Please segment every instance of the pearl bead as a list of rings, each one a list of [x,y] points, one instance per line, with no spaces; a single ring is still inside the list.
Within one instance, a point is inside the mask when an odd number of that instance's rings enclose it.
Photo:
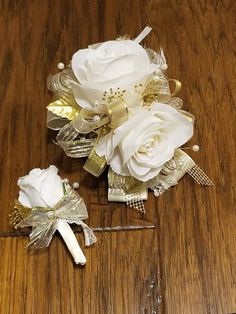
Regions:
[[[69,183],[69,179],[68,178],[64,178],[63,182],[64,180],[64,183],[68,184]]]
[[[105,53],[110,54],[110,49],[105,49]]]
[[[193,151],[196,152],[200,150],[198,149],[200,149],[198,145],[193,145],[192,148]]]
[[[166,70],[168,68],[167,64],[163,64],[161,67],[162,70]]]
[[[78,182],[74,182],[72,185],[72,186],[74,189],[78,189],[79,187],[79,183]]]
[[[94,123],[95,122],[99,122],[100,121],[100,117],[97,115],[96,114],[93,118]]]
[[[58,63],[57,67],[59,70],[63,70],[65,67],[64,63],[60,62],[61,63]]]

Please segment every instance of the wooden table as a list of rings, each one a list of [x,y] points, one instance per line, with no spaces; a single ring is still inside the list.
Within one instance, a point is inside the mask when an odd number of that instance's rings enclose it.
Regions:
[[[0,198],[1,202],[0,237],[1,262],[0,275],[0,313],[6,314],[39,313],[127,314],[146,313],[191,314],[223,314],[236,312],[236,278],[235,159],[236,45],[236,2],[228,0],[135,0],[114,0],[46,1],[2,0],[0,4],[0,66],[1,70],[0,85],[1,104],[0,111],[1,122],[0,133]],[[185,176],[178,185],[157,199],[150,194],[146,207],[147,216],[143,218],[123,205],[108,203],[106,192],[107,184],[105,175],[99,180],[82,171],[83,161],[66,158],[61,149],[52,143],[55,134],[46,130],[46,108],[51,96],[46,87],[46,79],[49,73],[56,73],[58,61],[68,62],[74,52],[92,43],[108,40],[127,33],[134,38],[148,24],[154,29],[145,41],[145,45],[156,50],[163,47],[169,67],[167,76],[179,79],[183,85],[180,95],[184,102],[184,109],[193,113],[196,118],[195,133],[189,145],[199,144],[200,153],[190,153],[196,162],[214,181],[214,187],[205,189],[197,185],[189,176]],[[88,261],[85,267],[75,266],[59,236],[54,238],[49,249],[35,252],[24,250],[29,239],[10,227],[8,221],[11,204],[18,194],[17,179],[35,167],[45,168],[53,163],[60,168],[61,173],[72,181],[79,180],[81,186],[80,193],[84,198],[90,214],[89,225],[95,228],[98,241],[93,247],[84,249]],[[78,240],[83,243],[82,233],[77,233]],[[119,230],[111,229],[120,225]]]

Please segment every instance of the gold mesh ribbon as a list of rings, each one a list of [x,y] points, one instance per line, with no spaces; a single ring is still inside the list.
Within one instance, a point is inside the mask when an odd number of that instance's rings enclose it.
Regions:
[[[195,179],[197,183],[206,186],[212,186],[213,184],[209,177],[205,174],[201,168],[197,166],[193,160],[184,152],[180,149],[176,149],[175,153],[172,159],[166,163],[159,174],[154,178],[147,183],[147,187],[151,188],[154,192],[154,196],[158,196],[167,190],[172,186],[176,185],[181,178],[187,173],[191,175]]]
[[[143,214],[145,213],[144,200],[147,200],[148,194],[147,188],[141,182],[134,178],[130,176],[123,176],[116,173],[109,167],[108,178],[108,183],[109,187],[108,192],[108,201],[122,202],[126,202],[127,205],[134,208],[134,209]]]

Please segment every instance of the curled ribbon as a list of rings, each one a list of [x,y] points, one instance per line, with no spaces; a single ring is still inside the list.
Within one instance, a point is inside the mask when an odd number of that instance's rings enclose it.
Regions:
[[[105,157],[99,157],[96,153],[95,146],[101,136],[103,136],[111,130],[116,128],[128,119],[128,112],[126,104],[123,98],[118,98],[106,105],[104,112],[100,114],[100,116],[88,110],[82,109],[77,113],[75,118],[69,123],[64,126],[59,132],[56,138],[58,143],[63,149],[67,155],[74,158],[83,157],[88,157],[84,167],[90,173],[98,177],[103,172],[106,167],[106,162]],[[47,108],[51,111],[52,106]],[[96,133],[100,133],[97,137]]]
[[[144,105],[151,105],[152,102],[157,101],[164,103],[167,103],[171,98],[171,94],[169,86],[169,83],[162,71],[158,72],[153,76],[152,80],[149,81],[144,90],[142,94],[142,98],[144,103]]]
[[[26,216],[21,221],[16,224],[15,228],[32,227],[32,231],[30,234],[30,243],[26,246],[33,248],[44,248],[48,247],[56,230],[60,233],[73,257],[76,264],[86,264],[86,259],[69,224],[74,223],[81,226],[85,237],[85,245],[89,246],[96,242],[96,238],[93,232],[82,220],[87,219],[88,217],[87,210],[83,200],[69,185],[66,185],[66,191],[65,195],[57,204],[54,208],[44,208],[40,207],[30,208],[25,208]],[[15,208],[19,207],[19,202],[15,207]],[[25,207],[21,205],[20,207]]]

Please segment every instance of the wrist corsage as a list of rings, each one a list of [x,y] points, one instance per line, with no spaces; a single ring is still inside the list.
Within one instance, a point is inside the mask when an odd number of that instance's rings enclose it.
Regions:
[[[152,189],[156,197],[178,183],[185,173],[189,173],[199,184],[212,185],[211,181],[206,175],[181,148],[193,135],[194,116],[182,109],[182,100],[176,96],[181,86],[179,81],[167,78],[165,72],[167,68],[166,60],[162,50],[158,53],[151,49],[142,47],[140,43],[151,31],[151,27],[146,27],[137,38],[131,40],[128,35],[109,41],[91,45],[87,48],[76,51],[66,69],[63,63],[58,63],[59,73],[48,77],[48,88],[54,93],[53,100],[48,106],[47,127],[58,131],[56,142],[60,145],[67,155],[73,158],[87,157],[83,168],[98,178],[108,165],[108,200],[124,202],[140,211],[144,212],[144,201],[148,195],[147,190]],[[199,147],[195,144],[192,149],[197,152]]]

